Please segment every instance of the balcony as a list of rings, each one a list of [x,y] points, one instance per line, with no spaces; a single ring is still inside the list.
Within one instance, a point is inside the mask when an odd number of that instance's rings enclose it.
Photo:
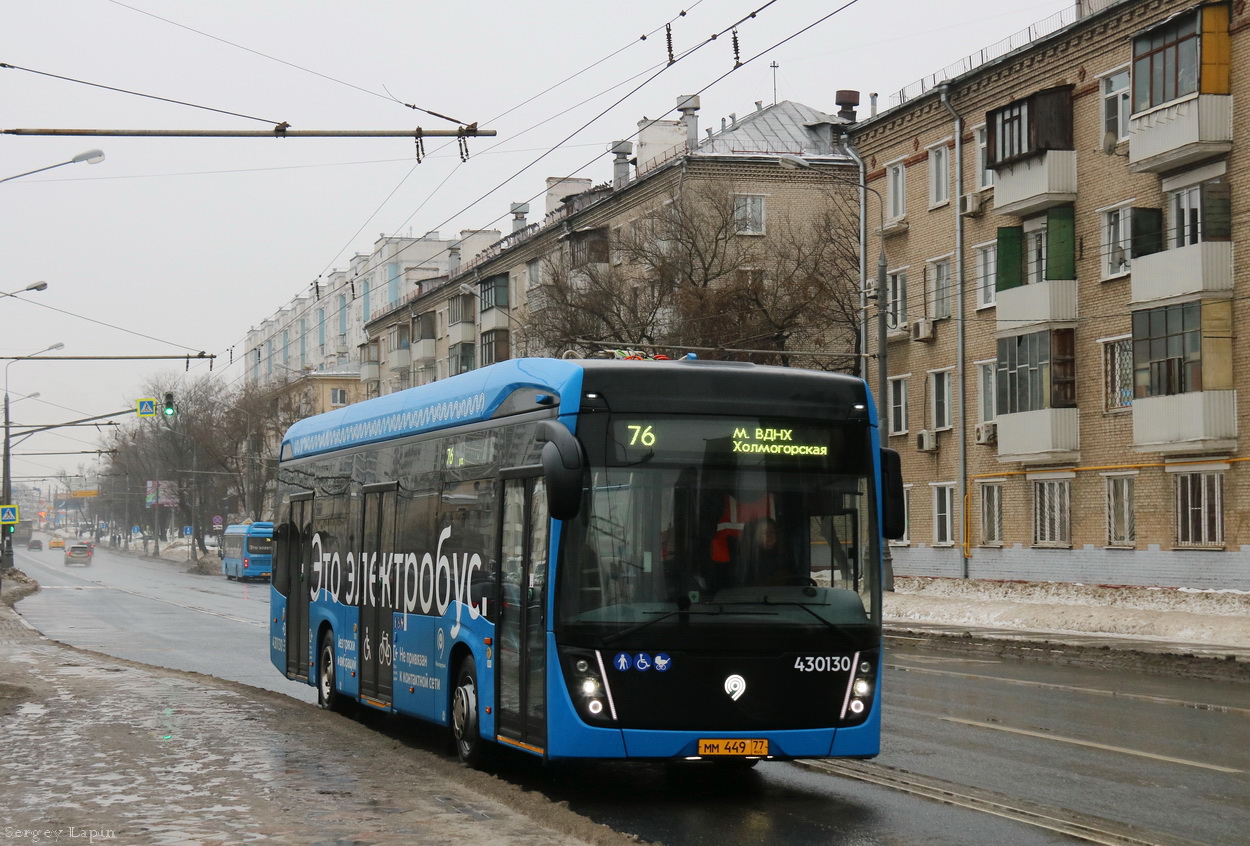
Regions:
[[[469,320],[453,324],[448,328],[448,341],[449,345],[468,344],[475,344],[477,339],[477,328],[473,321]]]
[[[1076,152],[1072,150],[1050,150],[1041,155],[995,167],[994,210],[998,213],[1022,217],[1056,206],[1074,202],[1076,197],[1077,181]]]
[[[1038,464],[1075,461],[1079,459],[1079,425],[1078,410],[1074,408],[1062,408],[997,415],[998,458],[1000,462],[1017,462],[1027,464]]]
[[[433,339],[422,339],[411,343],[412,360],[420,367],[433,362],[436,357],[436,341]]]
[[[1024,327],[1058,321],[1072,321],[1076,319],[1077,307],[1077,280],[1049,280],[996,291],[996,328],[999,333],[1021,334]]]
[[[1193,244],[1132,259],[1132,303],[1148,302],[1186,295],[1230,291],[1233,287],[1232,265],[1233,261],[1232,243],[1225,241],[1212,241]]]
[[[380,376],[380,364],[376,361],[370,361],[368,362],[362,362],[360,370],[360,381],[365,383],[378,381]]]
[[[1221,452],[1235,449],[1237,433],[1236,414],[1236,392],[1231,390],[1191,392],[1166,396],[1133,399],[1133,449],[1140,452],[1179,453]]]
[[[507,329],[510,321],[508,310],[506,307],[497,306],[482,311],[479,316],[480,331],[483,333],[501,329]]]
[[[387,361],[389,371],[405,371],[411,368],[412,356],[409,348],[393,349],[388,352]]]
[[[1217,94],[1195,95],[1129,118],[1129,168],[1136,172],[1160,172],[1174,169],[1228,152],[1232,145],[1232,96]]]

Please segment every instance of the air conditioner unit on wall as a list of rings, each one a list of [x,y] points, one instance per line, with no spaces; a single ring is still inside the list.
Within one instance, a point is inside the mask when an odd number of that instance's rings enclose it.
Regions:
[[[914,341],[929,341],[933,340],[933,320],[928,318],[920,318],[910,324],[911,338]]]
[[[918,451],[925,452],[933,452],[937,450],[937,440],[935,431],[926,429],[918,431],[916,445]]]
[[[959,214],[970,217],[981,215],[982,210],[982,197],[980,193],[974,192],[962,194],[959,199]]]
[[[975,440],[977,444],[994,444],[997,440],[997,426],[996,422],[986,422],[978,424],[975,428]]]

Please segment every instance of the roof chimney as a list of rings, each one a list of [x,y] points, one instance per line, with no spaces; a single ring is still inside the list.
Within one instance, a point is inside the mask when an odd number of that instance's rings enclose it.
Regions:
[[[694,149],[699,145],[697,113],[701,104],[699,95],[680,95],[677,99],[677,109],[682,113],[682,121],[685,125],[687,138],[687,146],[690,151]]]
[[[870,117],[874,117],[877,115],[878,107],[878,93],[873,92],[869,94],[870,100]]]
[[[512,231],[515,232],[522,230],[527,226],[526,216],[529,212],[530,208],[528,203],[514,203],[510,205],[510,210],[513,215],[512,227]]]
[[[628,141],[618,141],[608,146],[608,151],[614,154],[613,169],[613,187],[618,190],[626,186],[629,182],[630,170],[629,172],[630,158],[633,152],[633,143]]]
[[[460,245],[453,245],[448,248],[448,271],[449,277],[453,277],[459,273],[461,264]]]
[[[856,121],[856,114],[855,109],[860,103],[860,92],[852,90],[837,90],[835,94],[835,102],[839,107],[838,116],[852,123]]]

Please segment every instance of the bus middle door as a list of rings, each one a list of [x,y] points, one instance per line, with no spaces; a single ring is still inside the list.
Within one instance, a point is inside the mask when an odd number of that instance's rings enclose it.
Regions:
[[[549,522],[544,484],[541,477],[507,479],[504,483],[501,542],[502,588],[498,628],[497,732],[501,739],[511,740],[532,751],[541,752],[546,743],[545,696],[547,666],[546,645],[546,600]]]
[[[385,707],[391,705],[393,694],[393,612],[398,578],[390,559],[394,546],[397,483],[388,482],[363,486],[363,515],[361,560],[358,566],[361,588],[359,595],[359,625],[360,697],[372,704]]]
[[[284,565],[275,585],[287,599],[285,624],[286,642],[286,672],[288,677],[308,680],[310,672],[310,657],[309,606],[312,599],[309,569],[312,555],[311,542],[313,511],[313,499],[311,494],[299,494],[290,498],[288,519],[279,529],[280,535],[276,553],[282,557]],[[238,536],[228,536],[223,542],[236,540]]]

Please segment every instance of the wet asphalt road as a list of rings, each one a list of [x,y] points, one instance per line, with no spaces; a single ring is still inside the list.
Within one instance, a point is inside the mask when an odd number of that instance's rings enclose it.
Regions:
[[[894,649],[888,659],[886,727],[879,766],[1066,816],[1137,826],[1155,843],[1237,843],[1250,820],[1250,704],[1244,686],[954,655],[945,656]],[[1075,843],[1066,835],[997,816],[787,764],[765,763],[750,772],[725,773],[710,767],[604,764],[539,769],[527,759],[505,756],[496,763],[500,776],[535,789],[602,823],[651,841],[684,846],[772,843]],[[91,568],[63,568],[59,551],[18,552],[18,564],[46,588],[17,606],[24,617],[50,637],[132,660],[201,672],[278,691],[311,702],[313,689],[285,680],[269,662],[265,627],[269,585],[228,582],[223,578],[188,574],[179,566],[118,556],[102,548]],[[429,751],[440,751],[434,732]]]

